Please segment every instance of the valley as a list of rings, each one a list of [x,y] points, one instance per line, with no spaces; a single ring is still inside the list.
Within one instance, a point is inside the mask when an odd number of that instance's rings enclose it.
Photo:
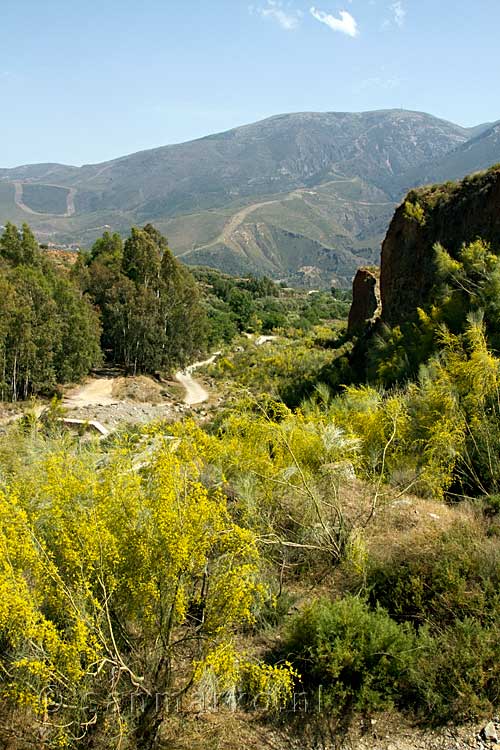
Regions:
[[[287,749],[434,750],[485,750],[498,735],[499,583],[499,322],[500,256],[494,251],[500,239],[500,166],[453,183],[411,190],[394,214],[382,246],[381,267],[359,270],[351,294],[343,290],[298,290],[264,277],[232,276],[207,267],[190,270],[171,254],[166,238],[152,224],[131,228],[126,240],[108,231],[74,261],[44,252],[29,229],[8,224],[0,238],[0,348],[3,365],[0,440],[0,541],[8,553],[0,559],[2,667],[10,673],[0,708],[0,741],[13,750],[27,750],[41,733],[68,749],[114,747],[118,735],[129,750],[201,750],[209,746]],[[326,210],[333,185],[294,190],[281,200]],[[277,210],[272,197],[241,209],[221,230],[236,238],[253,214]],[[382,201],[355,178],[346,178],[341,187],[364,209]],[[30,699],[29,711],[18,700],[20,690]]]

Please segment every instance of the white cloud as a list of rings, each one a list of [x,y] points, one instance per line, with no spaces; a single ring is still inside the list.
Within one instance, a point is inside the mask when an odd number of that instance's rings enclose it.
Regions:
[[[302,15],[301,11],[293,9],[289,5],[285,6],[280,0],[267,0],[266,7],[256,8],[250,5],[250,12],[255,12],[263,18],[270,18],[274,20],[286,31],[293,31],[298,27]]]
[[[348,12],[344,10],[340,11],[339,18],[318,9],[311,7],[310,12],[313,18],[326,25],[331,29],[348,35],[348,36],[355,37],[359,34],[357,22],[354,17]]]
[[[401,28],[404,24],[406,13],[402,0],[395,0],[391,6],[391,9],[393,13],[394,22]]]

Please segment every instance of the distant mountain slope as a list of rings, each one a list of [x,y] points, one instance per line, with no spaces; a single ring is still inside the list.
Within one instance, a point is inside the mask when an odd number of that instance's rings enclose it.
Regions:
[[[389,110],[363,113],[303,113],[283,115],[187,143],[148,150],[100,164],[78,168],[56,164],[27,165],[12,170],[0,169],[0,223],[22,217],[31,223],[42,240],[88,244],[107,227],[124,232],[132,225],[152,221],[168,234],[175,252],[189,263],[208,263],[233,272],[265,272],[284,279],[303,275],[337,283],[347,283],[358,266],[377,259],[381,240],[405,181],[419,174],[420,165],[440,165],[447,156],[460,153],[470,141],[487,138],[491,128],[466,129],[423,113]],[[470,159],[480,155],[476,149]]]
[[[403,174],[399,182],[402,191],[412,187],[441,182],[460,179],[471,173],[487,169],[500,161],[500,120],[477,135],[446,154],[439,160],[421,165]]]

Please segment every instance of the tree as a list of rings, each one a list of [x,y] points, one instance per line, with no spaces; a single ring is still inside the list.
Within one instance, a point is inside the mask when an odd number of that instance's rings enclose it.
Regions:
[[[102,346],[107,356],[133,373],[165,370],[184,364],[206,345],[206,313],[201,304],[198,287],[191,273],[175,259],[168,246],[167,239],[149,223],[142,229],[132,228],[130,237],[125,242],[121,267],[117,265],[120,243],[118,236],[106,234],[92,246],[88,268],[77,271],[81,285],[100,309],[103,327]]]
[[[101,330],[99,316],[86,297],[81,294],[68,279],[60,277],[55,278],[53,298],[57,306],[58,330],[58,341],[54,353],[54,364],[58,382],[69,382],[79,380],[87,374],[90,369],[101,362],[102,356],[100,345],[100,338]]]
[[[237,324],[240,331],[246,330],[249,325],[255,310],[251,294],[244,290],[234,287],[228,295],[228,303],[233,313],[234,313]]]
[[[52,262],[41,254],[33,234],[26,224],[20,232],[10,223],[0,239],[0,251],[3,261],[2,293],[0,297],[0,394],[3,399],[26,399],[33,393],[50,393],[58,383],[79,379],[100,361],[99,335],[100,331],[98,316],[88,300],[76,287],[73,282],[54,266]]]
[[[0,239],[0,252],[2,257],[12,264],[17,265],[22,261],[23,252],[20,234],[16,226],[9,222],[7,222],[3,233]]]
[[[182,365],[187,363],[189,359],[205,345],[207,324],[206,314],[201,305],[199,288],[192,274],[175,259],[167,245],[164,250],[161,266],[161,285],[160,289],[161,311],[161,316],[166,345],[166,358],[171,361],[175,361]]]
[[[22,258],[21,262],[26,265],[38,265],[41,259],[39,246],[33,233],[28,224],[24,223],[22,226],[21,243]]]
[[[16,226],[7,221],[3,234],[0,238],[0,256],[4,257],[11,265],[37,265],[40,261],[40,253],[38,244],[29,226],[24,222],[21,233]]]
[[[126,241],[124,247],[122,268],[125,275],[135,283],[146,288],[151,287],[156,288],[158,283],[160,273],[161,257],[161,249],[149,231],[143,230],[133,227],[130,236]]]
[[[88,266],[97,261],[102,265],[106,267],[111,271],[117,273],[120,271],[123,260],[123,242],[120,235],[117,233],[110,234],[109,232],[104,232],[103,236],[97,239],[91,249],[88,259]]]

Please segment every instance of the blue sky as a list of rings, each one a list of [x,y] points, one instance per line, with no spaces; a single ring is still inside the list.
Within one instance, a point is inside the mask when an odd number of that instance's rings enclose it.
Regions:
[[[500,26],[500,2],[494,0],[299,0],[89,0],[2,0],[0,7],[0,167],[49,161],[78,164],[102,161],[142,149],[187,140],[280,113],[296,111],[356,111],[396,107],[425,111],[467,126],[500,118],[498,30]]]

